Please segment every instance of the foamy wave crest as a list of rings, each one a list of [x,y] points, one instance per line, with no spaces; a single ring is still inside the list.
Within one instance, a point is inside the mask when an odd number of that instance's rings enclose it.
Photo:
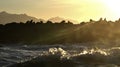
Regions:
[[[42,45],[44,46],[34,46],[16,47],[18,46],[12,47],[1,47],[0,50],[0,65],[6,67],[10,66],[11,67],[30,67],[34,66],[38,65],[36,66],[49,67],[87,67],[85,66],[92,67],[108,67],[106,66],[116,67],[120,65],[120,59],[119,61],[120,55],[120,47],[109,47],[105,48],[97,47],[91,47],[75,45],[68,46],[67,44],[67,46],[61,45],[55,45],[51,46],[47,45],[48,46],[44,45],[46,46]],[[48,66],[45,66],[46,65]]]

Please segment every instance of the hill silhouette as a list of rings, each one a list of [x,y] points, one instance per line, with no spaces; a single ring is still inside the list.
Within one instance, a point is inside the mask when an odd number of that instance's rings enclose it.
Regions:
[[[36,24],[33,20],[27,21],[25,22],[27,23],[18,23],[16,22],[8,23],[4,25],[1,24],[0,27],[0,43],[19,43],[36,44],[63,44],[68,43],[72,44],[75,43],[79,43],[96,42],[98,41],[103,42],[113,42],[111,41],[119,42],[120,40],[120,30],[119,32],[120,26],[120,20],[115,21],[115,22],[105,20],[107,19],[101,19],[97,21],[93,21],[92,19],[88,22],[82,22],[79,24],[73,24],[72,22],[68,21],[64,21],[64,20],[59,23],[53,23],[52,21],[48,21],[45,23],[42,22],[44,21],[36,22]]]
[[[37,22],[41,21],[46,22],[46,20],[39,18],[41,19],[39,19],[35,17],[30,16],[26,14],[12,14],[5,11],[1,11],[3,12],[0,12],[0,24],[4,24],[12,22],[19,22],[17,23],[22,22],[26,22],[27,20],[31,20],[31,19],[35,21],[36,22]],[[62,18],[60,17],[53,17],[47,20],[50,20],[48,21],[57,22],[58,23],[62,21],[62,20],[69,21],[76,23],[79,23],[75,20]]]
[[[62,17],[56,16],[58,17],[53,17],[47,20],[57,23],[60,23],[62,20],[74,22],[72,23],[78,23],[78,21],[70,19],[60,18]]]
[[[38,19],[34,17],[30,16],[29,16],[26,14],[12,14],[5,11],[1,11],[3,12],[0,12],[0,24],[5,24],[11,22],[26,22],[27,20],[31,20],[31,19],[35,21],[35,22],[40,21],[45,21],[42,19]]]

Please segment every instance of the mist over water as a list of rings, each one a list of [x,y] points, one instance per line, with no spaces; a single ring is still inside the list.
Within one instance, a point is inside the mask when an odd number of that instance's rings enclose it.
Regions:
[[[56,65],[62,65],[61,67],[65,67],[71,64],[72,66],[73,67],[88,67],[86,66],[91,67],[119,67],[120,65],[120,47],[117,46],[113,47],[94,46],[85,46],[73,44],[74,45],[62,45],[58,44],[60,45],[45,45],[39,46],[35,45],[33,46],[29,45],[28,47],[28,45],[18,46],[6,46],[0,47],[0,66],[3,67],[7,67],[11,66],[12,67],[16,67],[13,65],[16,65],[18,67],[17,64],[21,64],[21,65],[25,63],[25,62],[29,62],[33,61],[38,63],[39,60],[39,64],[41,63],[48,64],[48,66],[40,65],[43,67],[60,67],[58,66]],[[26,67],[27,67],[27,63],[26,63]]]

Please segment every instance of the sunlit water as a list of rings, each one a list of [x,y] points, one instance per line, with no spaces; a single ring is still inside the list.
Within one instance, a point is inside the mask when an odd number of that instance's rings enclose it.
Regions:
[[[61,60],[69,60],[75,63],[76,63],[75,67],[120,67],[120,47],[109,47],[105,48],[97,47],[90,47],[78,45],[51,45],[35,46],[29,46],[26,45],[22,46],[6,46],[0,47],[0,67],[8,67],[17,63],[23,63],[27,61],[31,61],[33,59],[38,57],[42,57],[47,56],[47,57],[52,56],[54,56],[60,59]],[[45,58],[41,59],[38,59],[39,61],[42,60],[46,61],[50,59],[50,58],[47,59]]]

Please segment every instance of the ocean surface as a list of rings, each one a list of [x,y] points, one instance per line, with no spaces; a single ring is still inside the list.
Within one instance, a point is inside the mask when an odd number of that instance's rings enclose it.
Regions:
[[[77,44],[69,45],[55,44],[57,45],[16,45],[4,45],[0,47],[0,67],[29,67],[29,64],[33,65],[31,64],[33,63],[30,62],[34,61],[34,63],[33,64],[38,63],[38,65],[33,67],[69,67],[67,66],[72,67],[120,67],[120,47],[118,46],[93,46],[81,45]]]

